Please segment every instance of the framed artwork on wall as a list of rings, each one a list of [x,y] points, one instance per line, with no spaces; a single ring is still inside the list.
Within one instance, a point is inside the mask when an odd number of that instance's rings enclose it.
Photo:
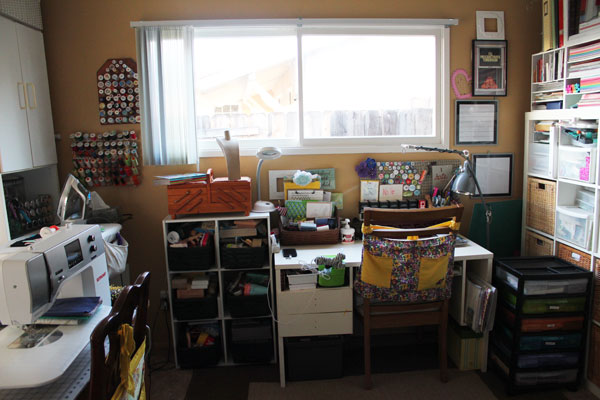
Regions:
[[[513,154],[508,153],[504,154],[473,154],[473,167],[477,180],[480,185],[483,196],[511,196],[512,192],[512,182]]]
[[[473,87],[472,96],[507,96],[507,41],[503,40],[473,40],[473,76],[472,83]]]

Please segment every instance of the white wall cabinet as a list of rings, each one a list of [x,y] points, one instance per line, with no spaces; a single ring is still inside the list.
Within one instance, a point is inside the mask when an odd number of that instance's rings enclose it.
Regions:
[[[2,173],[17,171],[53,164],[57,162],[44,47],[42,33],[4,18],[0,16],[0,78],[0,169]]]

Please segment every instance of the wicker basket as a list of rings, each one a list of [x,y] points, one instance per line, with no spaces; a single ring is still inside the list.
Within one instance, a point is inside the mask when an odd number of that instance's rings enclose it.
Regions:
[[[279,220],[280,238],[281,245],[305,245],[328,244],[337,244],[340,240],[340,220],[337,209],[336,209],[334,218],[336,218],[336,229],[324,231],[296,231],[286,230]]]
[[[525,256],[554,256],[553,244],[553,240],[540,235],[526,229],[525,236]]]
[[[556,183],[554,182],[530,177],[528,180],[527,203],[526,211],[527,221],[527,226],[552,235],[554,233],[555,217],[555,205]]]
[[[592,323],[591,325],[590,340],[589,350],[588,369],[587,373],[588,379],[596,385],[600,387],[600,327]]]
[[[586,253],[561,243],[559,243],[557,249],[558,257],[566,261],[586,269],[587,270],[591,270],[591,256]]]

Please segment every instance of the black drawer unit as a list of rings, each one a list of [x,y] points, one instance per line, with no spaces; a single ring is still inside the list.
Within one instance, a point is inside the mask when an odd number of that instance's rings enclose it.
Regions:
[[[507,382],[507,391],[511,394],[521,391],[539,388],[545,390],[553,387],[566,386],[570,389],[577,389],[584,375],[585,350],[589,308],[591,303],[592,272],[554,257],[521,257],[495,259],[493,283],[499,292],[497,313],[489,351],[491,364]]]

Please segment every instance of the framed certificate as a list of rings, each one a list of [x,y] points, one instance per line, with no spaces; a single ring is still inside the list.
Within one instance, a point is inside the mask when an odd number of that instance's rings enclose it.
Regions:
[[[497,132],[498,100],[456,100],[455,129],[456,138],[454,142],[458,145],[482,145],[497,144]]]
[[[473,40],[473,77],[472,81],[473,89],[472,96],[507,96],[507,63],[506,59],[507,49],[507,41],[503,40]]]

